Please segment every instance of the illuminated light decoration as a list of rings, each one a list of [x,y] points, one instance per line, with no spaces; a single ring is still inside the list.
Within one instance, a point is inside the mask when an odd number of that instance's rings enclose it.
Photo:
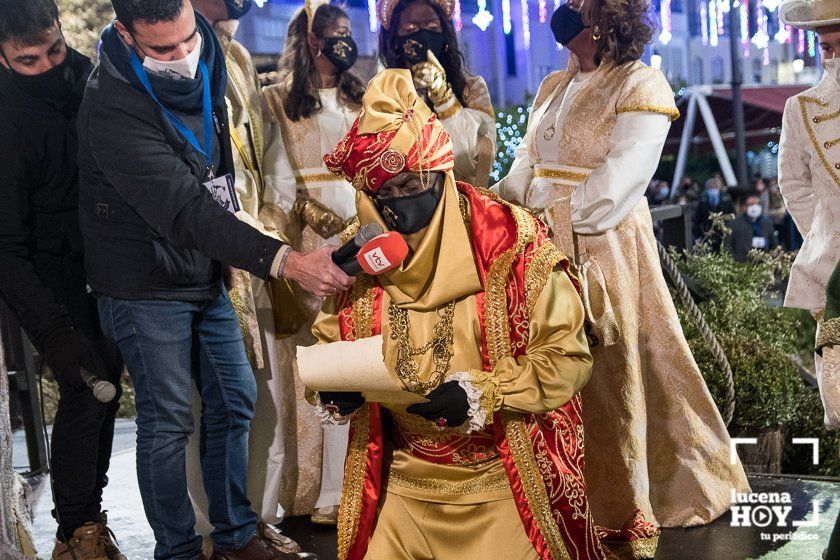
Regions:
[[[785,44],[791,42],[791,29],[789,26],[781,24],[781,20],[779,20],[779,29],[775,35],[774,34],[774,39],[780,44]]]
[[[547,0],[539,0],[538,4],[539,6],[539,22],[544,24],[547,20]]]
[[[512,29],[511,16],[510,0],[502,0],[502,8],[503,26],[503,30],[505,35],[509,35]]]
[[[797,30],[798,38],[797,50],[798,54],[804,54],[805,50],[806,50],[805,33],[803,30]]]
[[[700,6],[701,37],[702,43],[705,46],[709,44],[708,20],[707,17],[707,5],[705,1],[706,0],[702,0]]]
[[[528,0],[521,0],[522,29],[523,41],[525,49],[530,49],[531,37],[530,28],[529,11],[529,7]]]
[[[748,2],[747,0],[739,4],[740,26],[740,34],[744,57],[750,55],[750,44]]]
[[[554,0],[554,8],[555,10],[558,9],[562,2],[562,0]]]
[[[710,0],[708,5],[709,21],[709,43],[713,46],[717,46],[719,34],[718,29],[718,21],[717,0]]]
[[[463,29],[463,25],[461,8],[461,4],[460,0],[455,0],[455,4],[452,17],[456,30],[459,31]]]
[[[723,36],[725,33],[724,24],[725,20],[724,13],[724,7],[728,7],[728,2],[720,0],[715,0],[717,13],[717,27],[719,36]]]
[[[477,4],[478,6],[478,10],[472,20],[477,27],[483,31],[485,31],[493,21],[493,16],[487,9],[487,4],[486,0],[478,0]]]
[[[816,56],[815,31],[807,31],[807,38],[808,52],[809,56],[814,57]]]
[[[521,142],[527,129],[527,123],[531,108],[519,106],[514,111],[497,113],[496,128],[498,139],[498,149],[491,176],[494,182],[499,180],[505,168],[509,168],[515,158],[515,151]]]
[[[765,66],[769,66],[770,62],[770,60],[769,49],[765,49],[763,55],[763,65]]]
[[[367,0],[368,5],[369,19],[369,30],[372,32],[377,32],[379,27],[377,16],[376,4],[376,0]]]
[[[671,0],[661,0],[660,9],[660,17],[662,28],[659,38],[660,42],[664,45],[666,45],[671,41],[672,37],[671,4]]]
[[[752,42],[758,49],[765,49],[768,47],[770,38],[768,34],[768,25],[766,12],[761,4],[757,2],[756,9],[756,20],[758,24],[758,29],[752,38]]]
[[[254,1],[258,8],[262,8],[266,3],[269,0],[254,0]]]

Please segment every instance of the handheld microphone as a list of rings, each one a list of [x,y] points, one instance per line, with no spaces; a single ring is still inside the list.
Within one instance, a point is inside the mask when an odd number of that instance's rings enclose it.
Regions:
[[[85,369],[81,367],[80,374],[82,379],[91,390],[98,401],[106,404],[112,402],[116,395],[116,389],[113,384],[107,381],[101,380]]]
[[[351,276],[357,275],[363,271],[370,275],[379,275],[397,268],[406,258],[408,254],[408,247],[404,239],[399,233],[392,231],[380,235],[369,241],[360,249],[355,259],[341,268],[346,273]]]
[[[355,261],[355,257],[363,245],[384,232],[382,226],[375,222],[371,222],[361,227],[353,239],[350,240],[333,252],[331,256],[332,260],[335,264],[343,269],[344,266]]]

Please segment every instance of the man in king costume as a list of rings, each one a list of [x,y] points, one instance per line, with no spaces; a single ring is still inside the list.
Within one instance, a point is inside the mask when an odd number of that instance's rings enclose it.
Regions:
[[[338,417],[351,415],[351,431],[338,529],[339,560],[414,558],[456,559],[475,558],[537,559],[598,559],[606,557],[589,511],[583,475],[583,431],[579,391],[589,378],[592,361],[583,329],[584,311],[568,261],[554,248],[545,226],[528,212],[508,204],[488,192],[454,180],[452,142],[440,122],[416,94],[409,69],[385,69],[368,84],[360,116],[334,152],[324,157],[329,168],[346,177],[356,189],[359,223],[376,222],[403,235],[412,251],[399,268],[377,277],[358,276],[355,288],[328,299],[312,330],[321,342],[356,341],[381,334],[384,364],[408,391],[426,396],[428,402],[408,407],[364,401],[360,393],[318,393],[318,407]]]

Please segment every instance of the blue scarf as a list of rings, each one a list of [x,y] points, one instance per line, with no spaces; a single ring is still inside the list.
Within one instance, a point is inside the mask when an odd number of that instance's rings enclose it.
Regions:
[[[152,72],[148,72],[149,79],[157,96],[164,105],[171,110],[189,114],[201,113],[202,109],[202,101],[203,87],[201,77],[197,76],[193,79],[173,79],[164,77]],[[203,39],[201,58],[205,63],[209,73],[212,103],[214,107],[224,103],[224,97],[227,85],[227,72],[223,53],[216,34],[205,18],[200,13],[195,12],[197,28]],[[146,94],[146,91],[132,70],[130,62],[130,47],[124,43],[112,21],[104,30],[101,37],[100,57],[107,60],[115,71],[119,73],[119,78],[129,83],[136,89]]]

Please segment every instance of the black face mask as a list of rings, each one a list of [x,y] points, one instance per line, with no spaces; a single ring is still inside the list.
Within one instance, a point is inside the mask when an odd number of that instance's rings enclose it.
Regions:
[[[253,4],[253,0],[225,0],[229,19],[234,20],[239,19],[245,15],[251,8]]]
[[[341,36],[337,37],[331,37],[325,38],[325,45],[321,53],[332,63],[339,72],[345,71],[351,68],[357,60],[358,56],[357,46],[353,38],[349,36]]]
[[[567,3],[556,9],[551,18],[550,27],[557,42],[565,46],[567,45],[582,32],[589,27],[584,24],[581,13],[575,10]]]
[[[447,38],[443,32],[424,29],[420,29],[412,34],[399,38],[399,47],[407,63],[413,65],[426,61],[428,56],[426,52],[431,51],[439,60],[447,44]]]
[[[440,176],[433,187],[416,194],[375,200],[376,204],[386,224],[392,229],[403,234],[413,234],[428,226],[441,199],[441,189],[439,188]]]
[[[7,69],[14,85],[24,92],[34,97],[48,101],[58,106],[64,106],[73,100],[76,83],[81,76],[77,75],[75,62],[78,55],[73,50],[68,48],[65,60],[47,71],[37,75],[26,75],[18,73],[10,65]]]

